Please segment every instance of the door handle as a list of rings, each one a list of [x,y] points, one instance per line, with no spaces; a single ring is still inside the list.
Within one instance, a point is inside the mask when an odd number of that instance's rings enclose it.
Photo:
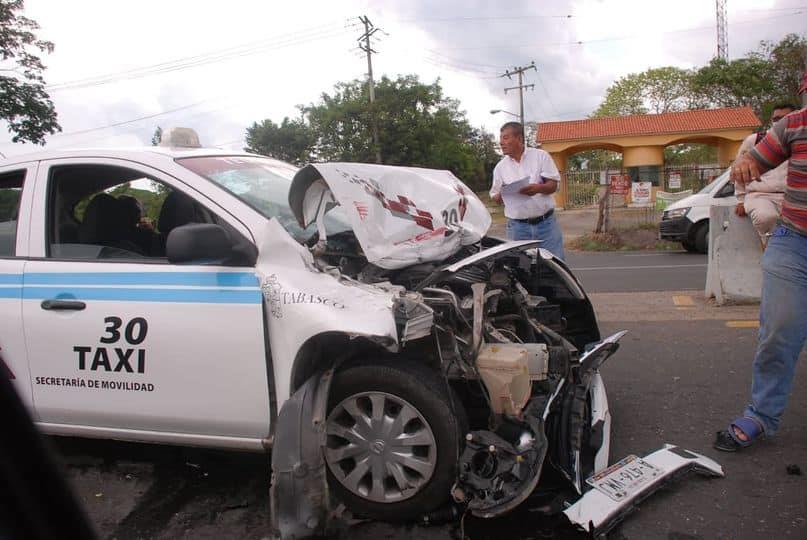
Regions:
[[[65,311],[72,310],[83,310],[86,308],[86,304],[82,301],[64,300],[52,300],[45,300],[41,302],[41,308],[45,310]]]

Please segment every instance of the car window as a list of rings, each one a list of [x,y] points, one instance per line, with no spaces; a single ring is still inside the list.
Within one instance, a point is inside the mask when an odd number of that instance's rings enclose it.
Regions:
[[[0,257],[10,257],[15,255],[16,236],[19,207],[23,184],[25,176],[25,171],[14,171],[16,172],[0,175]]]
[[[714,196],[716,198],[724,198],[733,196],[735,193],[735,187],[734,183],[730,182],[726,182],[726,184],[722,186],[719,190]]]
[[[731,172],[727,170],[716,178],[711,182],[704,187],[704,188],[697,192],[699,194],[708,194],[712,192],[720,182],[722,182],[727,175]]]
[[[191,223],[212,223],[222,225],[237,242],[247,242],[241,235],[212,212],[185,193],[133,169],[106,165],[71,165],[52,168],[49,181],[48,232],[49,257],[64,259],[97,259],[150,260],[154,262],[166,262],[166,244],[169,233],[178,227]]]
[[[300,227],[289,206],[288,199],[291,182],[298,169],[286,163],[271,159],[254,156],[208,156],[176,159],[177,163],[225,189],[268,218],[276,218],[291,235],[299,240],[308,239],[317,231],[313,224],[306,229]],[[330,211],[325,218],[326,230],[329,236],[352,229],[341,208],[337,207]]]

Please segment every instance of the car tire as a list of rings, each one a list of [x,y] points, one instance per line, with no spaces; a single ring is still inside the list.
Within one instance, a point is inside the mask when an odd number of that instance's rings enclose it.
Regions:
[[[415,519],[435,509],[447,500],[452,486],[456,479],[456,470],[463,430],[466,426],[464,410],[454,402],[446,383],[439,372],[420,366],[400,364],[373,364],[349,367],[335,374],[329,396],[325,456],[330,486],[337,497],[357,516],[386,521],[406,521]]]
[[[705,221],[700,223],[694,231],[692,237],[692,242],[697,252],[704,253],[704,254],[708,252],[708,244],[709,222]]]
[[[691,242],[688,240],[684,240],[680,242],[682,246],[687,252],[696,252],[697,250],[696,246]]]

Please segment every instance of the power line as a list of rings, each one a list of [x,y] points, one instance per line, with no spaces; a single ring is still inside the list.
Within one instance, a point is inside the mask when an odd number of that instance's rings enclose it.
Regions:
[[[128,70],[54,84],[47,87],[49,92],[97,86],[109,83],[140,78],[152,75],[191,68],[241,57],[338,36],[347,32],[346,28],[336,29],[332,23],[284,35],[212,51],[198,55],[190,56]]]
[[[487,68],[479,71],[488,71],[493,70],[496,72],[506,69],[506,65],[497,65],[475,62],[446,55],[434,49],[425,49],[425,51],[433,55],[443,58],[447,61],[457,64],[463,64],[477,68]]]
[[[129,124],[170,114],[195,107],[213,100],[205,100],[196,103],[161,112],[111,124],[87,129],[70,132],[66,132],[54,135],[54,137],[70,136],[84,134]]]
[[[404,19],[398,19],[399,22],[470,22],[482,21],[507,20],[544,19],[570,19],[575,17],[575,15],[569,14],[543,15],[534,15],[529,15],[490,16],[469,16],[447,17],[420,18]]]
[[[501,76],[496,72],[492,71],[485,71],[460,65],[450,63],[437,59],[428,56],[424,56],[423,59],[428,63],[434,66],[465,74],[469,74],[479,79],[488,80],[497,79]]]
[[[550,94],[545,86],[540,73],[536,69],[536,74],[538,78],[540,86],[541,86],[545,94],[553,112],[553,114],[557,115],[557,109],[555,106]]]
[[[483,46],[475,47],[455,47],[447,46],[442,48],[453,50],[487,50],[502,49],[525,48],[544,48],[564,46],[575,46],[598,43],[603,43],[621,41],[629,41],[639,39],[645,39],[650,36],[684,33],[709,30],[714,32],[714,25],[671,30],[662,32],[655,32],[651,34],[636,34],[628,36],[614,37],[586,40],[582,40],[548,43],[512,43],[504,45]],[[733,26],[748,24],[758,24],[762,22],[774,20],[803,14],[805,11],[799,10],[787,14],[736,22],[732,23]]]
[[[537,19],[575,19],[595,17],[597,15],[583,14],[544,14],[540,15],[532,14],[523,14],[500,16],[468,16],[420,18],[396,19],[390,20],[402,22],[468,22],[509,21],[523,21]],[[777,12],[807,9],[807,5],[796,6],[777,8],[763,8],[743,9],[738,11],[745,12]]]

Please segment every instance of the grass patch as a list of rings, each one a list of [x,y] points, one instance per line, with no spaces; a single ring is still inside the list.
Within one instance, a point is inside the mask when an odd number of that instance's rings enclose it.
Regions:
[[[569,243],[569,248],[585,251],[625,251],[648,250],[681,250],[680,244],[658,239],[657,225],[649,224],[642,224],[633,227],[618,229],[605,233],[591,233],[578,237]]]

